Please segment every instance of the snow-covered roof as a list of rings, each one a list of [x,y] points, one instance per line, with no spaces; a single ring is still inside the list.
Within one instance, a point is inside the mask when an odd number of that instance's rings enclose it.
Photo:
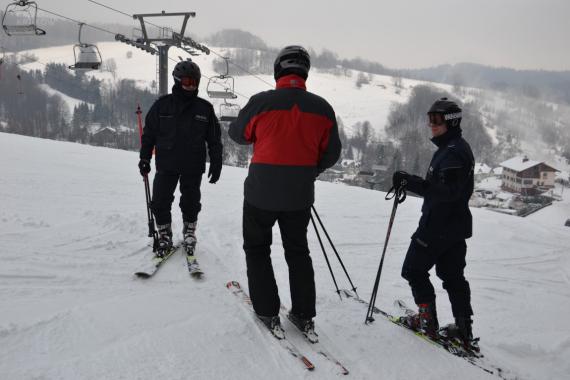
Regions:
[[[483,163],[477,163],[475,164],[474,173],[477,174],[488,174],[491,172],[491,168],[487,165]]]
[[[505,161],[500,164],[503,168],[507,168],[519,172],[523,171],[538,165],[543,164],[557,171],[557,170],[550,165],[546,164],[543,162],[528,159],[526,156],[518,156]]]
[[[503,168],[501,167],[497,167],[493,169],[492,168],[492,172],[496,175],[501,175],[503,172]]]
[[[510,169],[515,171],[520,172],[533,167],[540,164],[541,162],[528,159],[524,156],[517,156],[505,161],[500,164],[502,167]]]

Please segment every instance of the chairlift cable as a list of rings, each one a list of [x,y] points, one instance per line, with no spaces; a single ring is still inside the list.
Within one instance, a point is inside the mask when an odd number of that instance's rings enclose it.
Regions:
[[[257,75],[252,73],[246,69],[230,60],[230,63],[252,76],[266,84],[271,88],[274,88],[274,85],[268,82],[262,78]],[[129,15],[128,13],[115,9],[93,0],[86,0],[88,1],[95,4],[99,5],[108,9],[129,17],[133,18],[133,15]],[[211,52],[221,58],[225,58],[223,56],[211,49],[210,50]],[[161,26],[148,22],[151,25],[155,26],[159,28],[163,28],[165,27]]]
[[[71,21],[75,23],[82,24],[89,27],[112,35],[116,35],[117,33],[108,30],[100,27],[95,26],[79,20],[71,18],[61,14],[45,9],[38,7],[37,9],[43,12]],[[125,13],[99,3],[92,0],[86,0],[94,3],[122,14],[129,15]],[[246,99],[251,98],[238,92],[234,91],[234,93]],[[37,62],[45,66],[48,65],[38,60],[35,60],[31,62]],[[171,57],[167,57],[174,62],[178,62],[177,60]],[[202,76],[209,80],[210,78],[205,75]],[[214,52],[218,56],[220,55]],[[30,61],[26,63],[31,63]],[[154,26],[161,27],[156,25]],[[20,65],[20,63],[17,64]]]
[[[82,21],[77,20],[48,10],[38,7],[37,9],[46,13],[51,14],[53,15],[76,23],[83,24],[94,29],[107,33],[114,35],[118,34],[113,32],[106,29],[91,25]]]

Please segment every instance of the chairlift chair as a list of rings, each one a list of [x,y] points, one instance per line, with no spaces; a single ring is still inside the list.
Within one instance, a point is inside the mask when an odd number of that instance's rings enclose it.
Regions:
[[[9,4],[6,8],[2,20],[2,26],[5,32],[9,36],[24,36],[28,35],[39,36],[47,34],[44,30],[37,27],[37,4],[33,1],[20,0]]]
[[[224,57],[226,65],[226,70],[225,74],[221,74],[217,76],[213,76],[209,79],[206,90],[209,97],[215,99],[233,99],[238,98],[234,91],[234,78],[229,75],[229,57]]]
[[[226,101],[223,102],[225,103],[220,104],[220,121],[223,122],[232,122],[236,120],[241,108],[238,104],[232,103],[230,103]]]
[[[75,70],[97,70],[101,68],[102,62],[102,58],[100,52],[98,48],[95,44],[89,44],[81,42],[81,34],[82,28],[84,24],[82,22],[79,27],[79,38],[78,36],[79,43],[73,47],[75,64],[69,67],[70,69]]]

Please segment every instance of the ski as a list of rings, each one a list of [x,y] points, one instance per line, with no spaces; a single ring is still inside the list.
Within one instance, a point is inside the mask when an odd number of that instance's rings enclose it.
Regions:
[[[185,244],[183,241],[182,245],[186,253],[186,257],[187,267],[189,271],[190,276],[197,279],[201,279],[204,274],[199,265],[197,260],[194,255],[196,245],[195,241],[193,244]]]
[[[462,358],[471,364],[489,374],[496,375],[502,379],[509,379],[504,370],[500,367],[486,362],[482,354],[469,351],[468,353],[463,346],[453,341],[447,339],[441,336],[435,339],[419,331],[412,329],[406,324],[401,322],[400,317],[396,317],[374,306],[373,312],[383,316],[391,322],[409,331],[421,339],[445,350],[454,356]],[[345,297],[368,306],[369,302],[358,297],[350,290],[343,289],[341,292]],[[399,300],[395,304],[400,308],[406,313],[414,312],[407,307],[403,301]]]
[[[315,352],[323,357],[330,362],[338,367],[342,375],[348,375],[349,371],[334,355],[327,350],[321,342],[314,342],[308,339],[308,337],[293,323],[289,321],[288,316],[288,311],[286,307],[281,303],[280,312],[280,317],[282,321],[287,321],[296,331],[300,332],[303,337],[311,346]]]
[[[311,371],[315,369],[314,364],[304,355],[301,352],[294,344],[285,337],[283,339],[279,339],[275,337],[278,343],[287,351],[293,356],[299,360],[303,364],[304,368]],[[247,307],[250,312],[254,314],[254,311],[249,297],[246,292],[242,288],[238,281],[231,281],[226,284],[227,289],[242,302]],[[254,315],[254,318],[259,327],[268,331],[274,336],[268,329],[266,325]]]
[[[193,254],[187,254],[186,257],[187,261],[187,265],[189,272],[190,276],[197,279],[202,279],[204,274],[199,265],[198,262]]]
[[[134,273],[139,278],[146,279],[151,278],[166,261],[177,251],[180,246],[175,244],[171,249],[165,256],[161,257],[157,257],[154,253],[148,264],[143,267]]]
[[[369,305],[369,302],[363,299],[356,295],[353,291],[345,289],[340,289],[339,291],[342,299],[343,294],[347,299],[350,299],[363,304],[367,306]],[[375,306],[374,305],[373,312],[373,313],[380,314],[381,310]]]

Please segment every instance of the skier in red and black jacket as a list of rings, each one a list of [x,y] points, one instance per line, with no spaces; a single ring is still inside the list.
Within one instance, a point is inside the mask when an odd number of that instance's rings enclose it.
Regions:
[[[270,257],[270,248],[272,241],[272,228],[276,221],[279,225],[289,271],[292,305],[289,318],[310,336],[317,340],[312,319],[316,315],[314,274],[307,242],[307,229],[314,197],[314,182],[318,175],[336,163],[340,155],[341,147],[334,110],[326,100],[307,91],[305,85],[310,67],[310,56],[302,46],[287,46],[277,56],[274,66],[276,89],[254,95],[240,112],[236,121],[231,124],[229,130],[230,137],[239,144],[253,144],[254,152],[244,185],[243,234],[250,294],[255,312],[266,325],[277,335],[282,333],[279,317],[280,302]]]

